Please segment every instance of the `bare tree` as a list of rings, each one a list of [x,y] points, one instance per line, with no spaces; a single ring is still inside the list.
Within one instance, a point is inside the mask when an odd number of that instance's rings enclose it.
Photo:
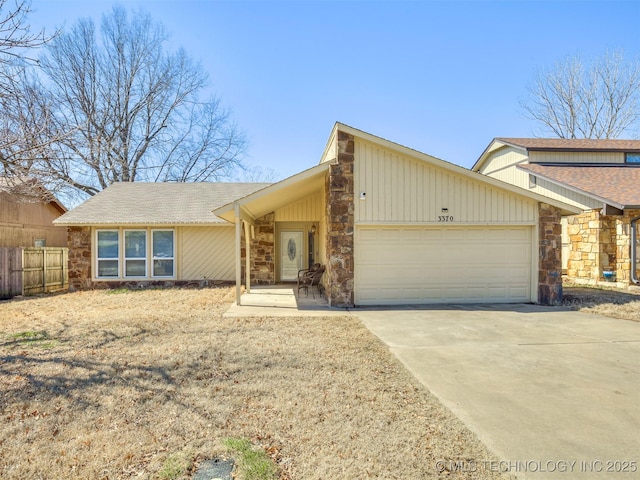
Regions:
[[[38,104],[41,100],[39,93],[32,90],[27,81],[28,71],[35,63],[32,52],[55,36],[47,36],[44,31],[32,32],[28,20],[28,15],[31,11],[30,4],[27,0],[0,0],[0,176],[3,182],[3,190],[14,188],[23,189],[26,176],[33,176],[30,166],[33,165],[33,159],[41,155],[52,138],[42,134],[48,127],[47,117],[43,116],[45,111]],[[46,138],[45,145],[39,143],[42,138]]]
[[[93,195],[116,181],[166,181],[195,182],[226,177],[240,163],[245,146],[245,139],[231,122],[228,111],[222,108],[218,99],[213,97],[201,101],[200,96],[208,86],[206,73],[181,50],[171,54],[165,51],[167,36],[163,27],[142,11],[130,16],[124,8],[116,7],[108,14],[103,16],[99,33],[91,19],[81,19],[67,32],[60,35],[46,46],[46,54],[39,60],[44,74],[41,84],[33,89],[47,91],[46,95],[40,97],[39,105],[45,109],[40,115],[46,116],[54,127],[43,133],[57,140],[49,145],[48,155],[40,157],[36,169],[47,173],[50,180],[71,187],[76,193]]]
[[[587,64],[579,57],[568,57],[562,62],[556,63],[555,68],[548,71],[539,71],[534,82],[528,89],[528,97],[520,103],[526,116],[542,124],[544,131],[560,138],[618,138],[623,135],[636,136],[640,128],[640,62],[625,62],[622,52],[609,52]]]

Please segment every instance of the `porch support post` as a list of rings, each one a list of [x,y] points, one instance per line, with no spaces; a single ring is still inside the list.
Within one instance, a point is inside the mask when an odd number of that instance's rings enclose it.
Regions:
[[[250,281],[251,271],[250,265],[251,237],[250,233],[251,231],[251,227],[248,222],[244,221],[245,246],[245,278],[246,292],[250,294],[250,287],[251,279]]]
[[[241,243],[242,225],[242,221],[240,217],[240,207],[237,203],[234,205],[235,215],[235,258],[236,280],[236,304],[241,306]]]

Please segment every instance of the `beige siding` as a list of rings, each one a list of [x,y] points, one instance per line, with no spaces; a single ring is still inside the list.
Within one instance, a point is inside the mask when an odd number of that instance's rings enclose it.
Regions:
[[[318,191],[296,202],[286,206],[274,212],[276,222],[307,221],[315,222],[319,221],[323,214],[323,190],[318,190]]]
[[[222,227],[179,227],[179,247],[178,260],[180,276],[179,280],[224,280],[231,281],[235,279],[235,267],[234,263],[235,253],[234,243],[235,239],[235,227],[220,226]]]
[[[337,135],[332,135],[328,143],[325,151],[320,161],[322,163],[335,160],[337,156]]]
[[[537,183],[535,187],[530,189],[535,193],[573,205],[583,209],[601,208],[604,203],[583,194],[579,193],[543,179],[537,179]]]
[[[529,155],[530,163],[542,163],[546,162],[553,163],[625,163],[625,157],[624,152],[560,152],[532,151]]]
[[[523,154],[517,149],[510,147],[505,147],[494,152],[487,160],[480,171],[483,174],[500,180],[532,191],[538,194],[576,206],[585,209],[599,208],[603,204],[585,195],[541,179],[538,179],[535,185],[531,184],[530,174],[523,170],[517,168],[517,164],[524,164],[528,163],[527,156]],[[542,161],[542,157],[538,157],[538,161]],[[542,152],[531,152],[534,153],[544,153]],[[556,152],[545,152],[548,153],[558,153]]]
[[[527,173],[515,168],[519,164],[527,164],[528,157],[519,150],[511,147],[505,147],[492,154],[480,170],[480,173],[527,189],[529,185],[529,177]]]
[[[393,151],[356,138],[355,187],[355,223],[438,223],[452,218],[453,223],[537,223],[537,202],[531,200],[441,168],[412,157],[405,156]],[[365,199],[361,199],[361,193],[365,193]],[[449,211],[443,212],[443,207]]]

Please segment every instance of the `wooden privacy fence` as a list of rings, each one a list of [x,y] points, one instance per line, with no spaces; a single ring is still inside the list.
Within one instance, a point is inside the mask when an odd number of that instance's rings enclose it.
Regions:
[[[0,299],[11,298],[18,295],[32,295],[40,293],[63,291],[68,289],[68,248],[56,247],[27,248],[23,247],[0,247]]]

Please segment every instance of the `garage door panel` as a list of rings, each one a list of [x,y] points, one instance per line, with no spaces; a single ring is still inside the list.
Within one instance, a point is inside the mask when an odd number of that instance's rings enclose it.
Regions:
[[[356,303],[360,305],[393,304],[412,304],[454,302],[515,302],[530,301],[531,294],[532,227],[499,227],[404,228],[378,227],[358,227],[356,231],[355,272]]]

